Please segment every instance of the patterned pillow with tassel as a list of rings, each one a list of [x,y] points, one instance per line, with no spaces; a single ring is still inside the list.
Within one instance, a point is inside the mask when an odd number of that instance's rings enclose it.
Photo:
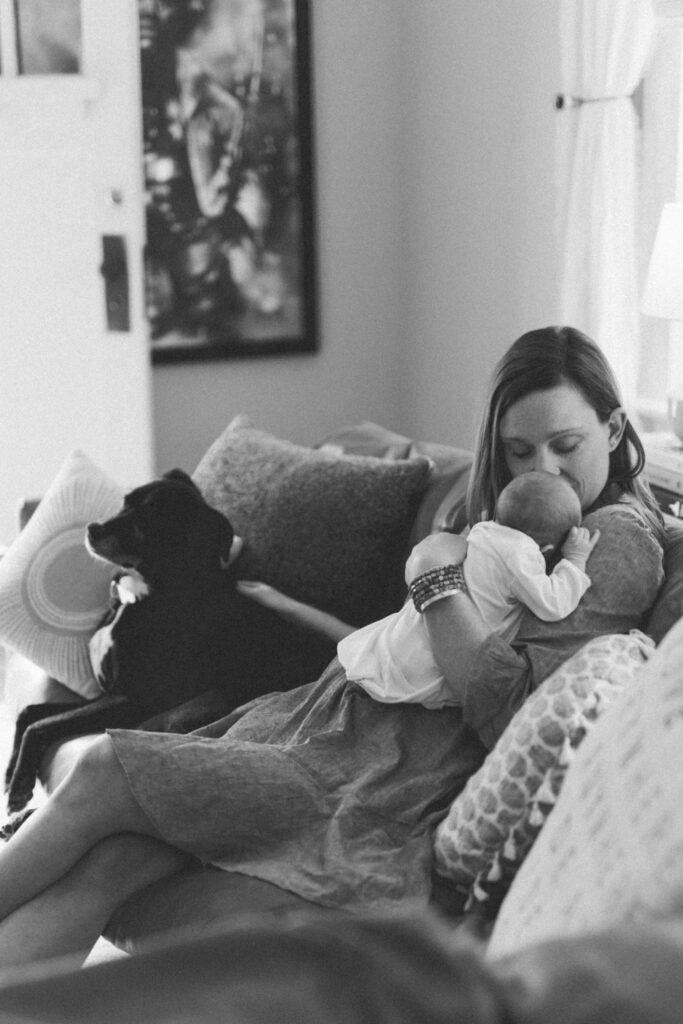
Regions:
[[[493,919],[515,875],[532,846],[556,800],[575,749],[605,708],[621,693],[654,650],[653,641],[638,630],[627,634],[615,634],[592,639],[539,686],[521,707],[478,772],[469,781],[435,832],[435,869],[438,875],[453,882],[463,897],[466,911],[476,905]]]

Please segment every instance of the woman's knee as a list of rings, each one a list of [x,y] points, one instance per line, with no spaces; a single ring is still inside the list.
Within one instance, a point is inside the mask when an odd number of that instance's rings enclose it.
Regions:
[[[101,791],[102,787],[106,787],[118,773],[122,771],[114,750],[113,744],[108,734],[102,734],[80,752],[74,763],[70,772],[64,781],[66,786],[72,791],[79,789]]]
[[[160,840],[127,832],[109,836],[95,845],[72,870],[75,885],[89,889],[93,894],[100,893],[104,898],[122,899],[157,880],[175,874],[191,861],[190,857]]]
[[[103,734],[81,752],[69,774],[50,798],[60,804],[79,817],[86,816],[101,836],[117,832],[130,831],[160,838],[154,826],[144,813],[134,796],[126,775],[116,754],[112,740],[107,734]]]

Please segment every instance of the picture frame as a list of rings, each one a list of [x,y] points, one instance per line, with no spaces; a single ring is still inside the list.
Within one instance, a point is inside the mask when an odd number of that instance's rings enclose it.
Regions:
[[[145,290],[152,364],[314,352],[318,347],[316,285],[309,0],[139,0],[141,61],[143,154],[146,204]]]

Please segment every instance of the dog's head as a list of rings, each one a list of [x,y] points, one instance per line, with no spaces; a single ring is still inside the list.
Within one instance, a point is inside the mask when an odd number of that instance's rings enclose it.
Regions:
[[[228,563],[235,533],[227,518],[207,504],[198,488],[184,471],[175,469],[159,479],[135,489],[126,496],[121,510],[108,521],[89,523],[86,529],[86,545],[93,555],[123,568],[137,571],[152,586],[168,583],[182,577],[201,577],[221,571]]]

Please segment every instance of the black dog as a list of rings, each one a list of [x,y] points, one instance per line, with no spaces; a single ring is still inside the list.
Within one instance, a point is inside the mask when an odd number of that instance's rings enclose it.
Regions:
[[[85,541],[92,554],[120,567],[125,577],[113,585],[113,606],[90,643],[93,665],[104,696],[81,704],[41,704],[25,707],[18,717],[13,750],[5,777],[9,812],[21,811],[31,797],[43,755],[54,741],[111,728],[140,728],[183,733],[218,718],[256,696],[277,689],[287,689],[316,677],[335,653],[333,643],[306,634],[235,590],[236,569],[228,567],[234,536],[231,524],[223,515],[208,505],[189,476],[177,469],[129,493],[118,515],[106,522],[88,524]],[[146,596],[129,601],[131,579]]]

